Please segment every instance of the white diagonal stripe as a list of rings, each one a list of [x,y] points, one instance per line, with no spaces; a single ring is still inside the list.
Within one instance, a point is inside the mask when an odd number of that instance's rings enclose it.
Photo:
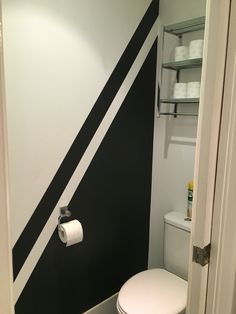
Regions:
[[[57,221],[59,213],[59,207],[61,203],[71,199],[81,181],[102,141],[115,117],[133,83],[147,56],[157,36],[158,29],[156,20],[133,64],[108,110],[80,161],[60,199],[49,218],[21,269],[14,283],[14,301],[16,303],[30,276],[38,262],[38,261],[44,250],[54,231],[57,226]]]

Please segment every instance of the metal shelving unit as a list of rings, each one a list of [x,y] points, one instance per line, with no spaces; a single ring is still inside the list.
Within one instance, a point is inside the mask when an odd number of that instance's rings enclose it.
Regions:
[[[178,104],[196,104],[200,103],[198,98],[191,99],[193,98],[172,99],[174,98],[160,99],[160,91],[161,87],[159,87],[159,93],[157,107],[158,105],[158,116],[172,116],[176,117],[181,115],[182,116],[197,116],[197,114],[189,112],[183,113],[178,112]],[[166,26],[164,26],[163,31],[163,43],[164,41],[164,34],[167,33],[177,36],[178,38],[179,45],[182,45],[182,36],[187,33],[193,32],[194,31],[203,30],[205,26],[205,16],[197,18]],[[202,57],[197,59],[189,59],[181,61],[177,61],[162,63],[161,72],[164,69],[176,71],[176,81],[179,82],[180,71],[185,69],[198,68],[202,67]],[[161,104],[174,104],[174,112],[161,112]]]

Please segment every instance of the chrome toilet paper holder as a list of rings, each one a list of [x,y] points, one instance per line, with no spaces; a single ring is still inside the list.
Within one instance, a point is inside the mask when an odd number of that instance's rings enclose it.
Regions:
[[[64,206],[60,207],[60,214],[58,218],[58,229],[61,223],[61,219],[65,217],[69,217],[71,216],[71,212],[68,208],[68,206]]]

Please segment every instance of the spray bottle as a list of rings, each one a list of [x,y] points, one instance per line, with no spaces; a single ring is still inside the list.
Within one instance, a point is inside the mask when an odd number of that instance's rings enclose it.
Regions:
[[[191,182],[188,182],[188,195],[187,210],[187,216],[190,220],[192,217],[192,210],[193,194],[193,181],[189,181]]]

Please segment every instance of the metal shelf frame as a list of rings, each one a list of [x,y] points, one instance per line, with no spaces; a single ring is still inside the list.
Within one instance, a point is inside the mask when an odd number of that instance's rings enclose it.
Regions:
[[[196,113],[197,114],[193,113],[189,113],[173,112],[160,112],[159,115],[162,116],[172,116],[176,117],[179,116],[198,117],[198,114]]]
[[[187,112],[186,113],[182,112],[178,112],[178,104],[198,104],[200,99],[196,98],[192,99],[188,98],[176,99],[160,99],[160,84],[158,88],[157,111],[158,117],[163,116],[172,116],[176,118],[178,116],[191,116],[195,117],[199,115],[198,114]],[[179,23],[168,25],[163,27],[162,47],[164,47],[164,34],[167,33],[177,36],[179,45],[182,45],[182,37],[184,34],[204,29],[205,25],[205,16],[193,19],[184,21]],[[162,63],[161,68],[161,74],[163,69],[172,70],[176,71],[176,81],[179,82],[180,72],[181,70],[186,69],[197,68],[202,66],[202,58],[196,59],[190,59],[181,61]],[[174,112],[161,112],[161,104],[165,104],[163,103],[170,104],[174,104]]]
[[[182,69],[186,69],[197,68],[202,66],[202,58],[198,58],[196,59],[189,59],[181,61],[177,61],[165,63],[162,64],[162,66],[164,69],[168,69],[178,71]]]
[[[162,103],[177,104],[181,103],[183,104],[198,103],[199,103],[199,98],[171,98],[173,99],[169,98],[171,99],[160,99],[161,104]]]

